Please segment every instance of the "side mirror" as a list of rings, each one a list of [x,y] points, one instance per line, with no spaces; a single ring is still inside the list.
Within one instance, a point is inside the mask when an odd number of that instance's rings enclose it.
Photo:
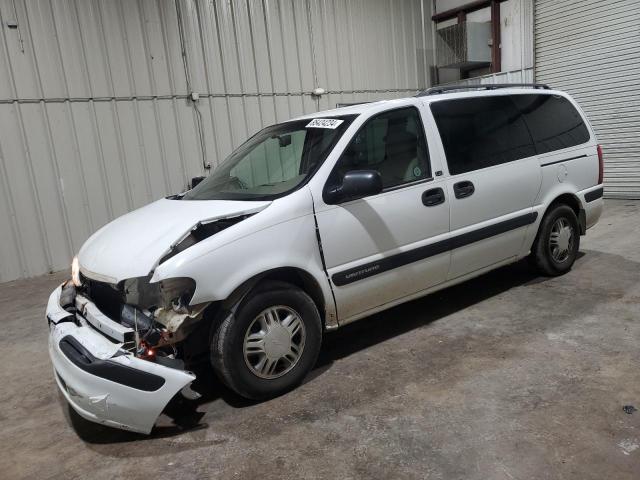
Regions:
[[[345,201],[352,200],[380,193],[383,188],[381,176],[378,171],[372,170],[354,170],[346,173],[343,178],[341,185],[331,188],[325,192],[325,202],[329,204],[336,204]]]
[[[203,181],[206,178],[203,176],[196,176],[198,177],[193,177],[191,181],[191,185],[190,188],[193,188]]]

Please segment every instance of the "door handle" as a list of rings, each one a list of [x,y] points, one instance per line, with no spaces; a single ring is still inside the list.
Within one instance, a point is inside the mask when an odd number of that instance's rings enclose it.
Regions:
[[[430,207],[444,203],[445,199],[444,192],[442,188],[438,187],[439,188],[433,188],[423,192],[422,197],[422,203],[426,206]]]
[[[470,181],[461,181],[453,185],[454,192],[455,198],[459,199],[471,196],[475,190],[474,184]]]

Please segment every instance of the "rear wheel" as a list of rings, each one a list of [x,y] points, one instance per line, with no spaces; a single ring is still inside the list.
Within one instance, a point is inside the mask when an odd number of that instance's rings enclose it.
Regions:
[[[259,400],[277,396],[299,385],[315,363],[320,347],[322,335],[320,315],[312,299],[303,290],[284,282],[268,282],[249,293],[236,310],[234,315],[229,315],[216,329],[213,335],[211,348],[213,368],[224,383],[243,397]]]
[[[576,258],[580,241],[580,231],[577,217],[572,208],[560,203],[549,210],[542,221],[530,255],[532,262],[542,274],[550,276],[562,275],[570,270]]]

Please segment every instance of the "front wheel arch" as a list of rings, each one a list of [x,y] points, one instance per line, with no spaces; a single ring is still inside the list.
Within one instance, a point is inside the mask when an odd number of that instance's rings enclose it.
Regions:
[[[245,281],[234,290],[228,298],[221,303],[221,309],[226,310],[230,309],[237,305],[248,292],[257,287],[262,283],[272,281],[278,281],[291,284],[303,290],[314,302],[322,320],[324,329],[327,325],[327,309],[325,296],[320,285],[314,276],[302,269],[295,267],[279,267],[257,274]]]
[[[244,295],[230,311],[220,317],[221,321],[213,325],[211,339],[210,359],[214,370],[219,379],[237,393],[246,398],[257,400],[272,398],[288,391],[300,384],[316,362],[322,340],[322,323],[317,307],[309,295],[294,285],[285,282],[269,280],[257,283],[251,290],[249,295]],[[260,378],[250,368],[242,342],[246,342],[246,335],[255,320],[255,315],[266,308],[271,308],[275,305],[284,308],[292,308],[304,325],[305,337],[303,350],[300,346],[301,354],[291,371],[286,371],[277,377],[269,378]],[[263,344],[263,352],[267,358],[274,354],[273,345],[282,345],[281,340],[272,344],[271,354],[268,346]],[[283,358],[275,360],[276,367]],[[276,348],[275,356],[282,355]]]

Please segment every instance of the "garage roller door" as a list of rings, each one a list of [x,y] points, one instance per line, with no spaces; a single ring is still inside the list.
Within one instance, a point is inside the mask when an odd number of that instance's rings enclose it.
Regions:
[[[535,58],[536,80],[568,92],[573,95],[586,112],[595,129],[605,154],[605,196],[616,198],[640,198],[640,2],[636,0],[535,0]]]

